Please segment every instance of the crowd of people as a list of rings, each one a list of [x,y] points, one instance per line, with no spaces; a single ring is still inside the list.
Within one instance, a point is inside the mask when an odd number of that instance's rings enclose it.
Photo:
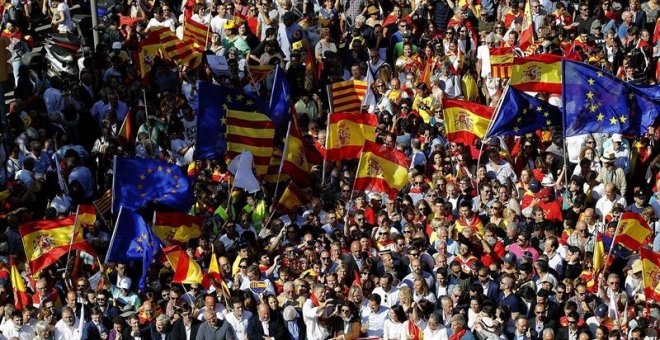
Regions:
[[[660,305],[645,293],[639,250],[611,251],[604,270],[594,271],[594,252],[601,235],[612,239],[622,212],[638,212],[653,229],[646,246],[660,252],[660,135],[657,122],[642,136],[597,133],[565,138],[559,129],[480,141],[474,146],[447,139],[442,108],[443,97],[496,106],[509,80],[492,76],[489,47],[512,47],[517,55],[549,53],[584,61],[637,86],[658,83],[659,0],[615,0],[586,1],[510,0],[383,0],[233,0],[224,1],[122,0],[103,18],[107,29],[76,77],[53,73],[48,64],[38,67],[21,64],[21,56],[42,43],[33,30],[37,22],[50,21],[53,33],[75,33],[70,0],[30,1],[1,0],[2,44],[10,59],[0,67],[4,89],[15,89],[3,123],[0,178],[0,223],[3,229],[0,246],[0,339],[314,339],[646,339],[657,339]],[[191,213],[205,217],[200,236],[183,245],[188,255],[207,271],[213,252],[228,292],[218,284],[172,284],[174,269],[165,259],[150,265],[145,289],[138,289],[141,263],[103,263],[83,251],[63,258],[40,273],[30,273],[18,226],[35,220],[60,218],[76,212],[77,205],[104,201],[112,187],[114,156],[157,158],[190,171],[195,200]],[[286,214],[274,209],[285,186],[263,181],[262,190],[252,195],[233,188],[225,159],[195,160],[194,155],[199,80],[241,89],[269,101],[274,74],[254,82],[250,66],[281,66],[292,89],[291,102],[302,130],[312,164],[310,186],[302,188],[310,202]],[[329,104],[328,85],[342,80],[365,80],[370,72],[377,103],[363,109],[378,116],[376,141],[410,155],[409,184],[394,197],[375,192],[352,192],[358,160],[323,162]],[[209,26],[210,40],[204,55],[225,56],[229,70],[220,73],[204,61],[192,70],[156,57],[148,75],[141,76],[137,50],[152,27],[167,27],[182,37],[185,23],[190,20]],[[112,239],[114,215],[99,207],[97,221],[82,232],[102,260]],[[30,304],[18,310],[8,273],[10,257],[17,263],[31,296]],[[530,7],[535,42],[524,50],[518,48],[525,23],[525,5]],[[136,137],[128,142],[120,139],[122,125],[129,111]],[[536,93],[539,98],[561,107],[561,95]],[[148,222],[158,205],[150,203],[140,211]],[[426,65],[432,65],[430,78],[424,80]]]

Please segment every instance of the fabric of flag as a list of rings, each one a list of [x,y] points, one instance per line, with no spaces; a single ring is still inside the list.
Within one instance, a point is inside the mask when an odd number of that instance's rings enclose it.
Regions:
[[[30,299],[27,292],[25,282],[23,278],[17,268],[14,262],[13,257],[10,256],[10,276],[14,299],[15,306],[17,310],[22,310],[30,304]]]
[[[527,1],[525,4],[524,11],[519,40],[519,48],[524,51],[528,49],[532,45],[534,41],[534,30],[533,17],[530,4],[531,1]]]
[[[83,230],[75,227],[75,215],[56,220],[41,220],[30,222],[19,227],[19,230],[25,251],[26,258],[29,263],[31,273],[37,273],[55,262],[62,256],[67,254],[71,244],[71,250],[82,250],[94,255],[94,251],[83,237]],[[75,233],[72,240],[72,234],[75,228]]]
[[[159,37],[162,50],[165,56],[180,66],[185,66],[190,69],[194,69],[201,65],[203,54],[194,46],[195,42],[194,40],[187,40],[183,41],[178,38],[175,33],[166,27],[159,27],[157,28],[152,28],[150,34],[155,34]]]
[[[640,248],[640,256],[642,263],[643,284],[645,296],[647,301],[660,301],[660,254],[649,249],[645,248]]]
[[[179,245],[175,245],[163,249],[164,256],[163,260],[167,261],[171,264],[174,275],[172,279],[172,283],[185,284],[201,284],[203,279],[203,272],[199,264],[188,256],[186,252]]]
[[[192,41],[196,44],[195,48],[203,52],[208,44],[209,30],[209,26],[198,22],[194,20],[185,20],[184,26],[183,41]]]
[[[116,157],[114,165],[113,192],[113,211],[118,211],[120,206],[133,210],[141,208],[148,202],[153,201],[176,209],[180,211],[188,211],[194,202],[193,189],[189,182],[188,178],[177,165],[157,160],[142,158],[134,158]]]
[[[458,143],[463,143],[469,146],[474,146],[476,140],[484,137],[486,133],[494,112],[494,108],[469,102],[448,99],[444,99],[443,104],[444,118],[448,140]]]
[[[311,167],[307,160],[304,141],[295,114],[289,126],[284,152],[281,172],[291,176],[293,178],[301,185],[306,186],[310,184],[310,173]]]
[[[87,227],[94,224],[96,221],[96,209],[94,205],[87,204],[83,204],[78,206],[76,223],[78,227]]]
[[[126,148],[134,146],[135,139],[133,126],[132,121],[132,114],[129,110],[126,115],[118,133],[117,134],[117,139],[120,145]]]
[[[276,68],[270,100],[268,115],[272,121],[279,136],[284,137],[288,124],[291,119],[291,90],[284,70],[279,67],[279,64]]]
[[[254,159],[250,151],[244,151],[244,152],[235,157],[227,167],[228,171],[235,177],[232,184],[234,189],[242,189],[246,192],[252,194],[261,190],[260,183],[257,178],[256,178],[252,169],[254,161]]]
[[[254,166],[256,174],[261,177],[267,175],[273,150],[275,131],[275,127],[272,121],[267,115],[253,111],[243,111],[228,109],[227,114],[227,152],[226,156],[228,161],[232,159],[245,151],[249,151],[253,155],[254,161]],[[227,94],[227,100],[236,101],[249,101],[246,97],[238,98],[232,98]]]
[[[561,94],[562,88],[561,56],[546,54],[539,54],[526,57],[516,58],[513,61],[510,85],[522,91],[537,92],[544,92],[556,94]]]
[[[251,81],[255,83],[259,83],[267,78],[271,74],[275,71],[275,67],[271,65],[251,65],[246,67]]]
[[[646,133],[657,117],[660,109],[660,86],[635,86],[625,82],[602,70],[587,64],[563,59],[562,64],[562,89],[565,131],[565,137],[590,133],[617,133],[630,136],[640,136]]]
[[[494,78],[507,78],[511,77],[512,68],[512,64],[514,60],[513,49],[509,47],[505,47],[503,48],[489,48],[490,59],[491,67],[491,76]]]
[[[109,214],[111,212],[112,202],[112,190],[107,190],[100,198],[94,201],[93,202],[93,206],[94,205],[101,216],[105,216]]]
[[[605,246],[602,233],[598,232],[597,235],[597,240],[594,247],[593,257],[593,261],[592,263],[594,272],[598,272],[604,268],[605,268],[606,264],[605,265],[606,253]]]
[[[560,109],[542,100],[527,94],[510,86],[505,92],[504,96],[501,100],[498,111],[494,116],[492,123],[485,137],[492,137],[506,135],[510,135],[521,136],[534,131],[541,129],[541,130],[561,126],[562,115]]]
[[[276,183],[279,181],[285,181],[289,179],[289,175],[285,173],[280,173],[282,161],[283,150],[284,146],[274,145],[273,152],[271,157],[268,171],[267,175],[262,178],[268,183]]]
[[[142,260],[142,273],[139,282],[139,289],[144,290],[149,266],[153,263],[159,250],[163,245],[162,241],[156,236],[151,228],[147,226],[142,216],[127,208],[121,207],[118,214],[117,219],[106,257],[105,262],[112,262],[123,263],[135,260]]]
[[[160,35],[157,33],[149,32],[146,37],[139,42],[138,53],[139,71],[142,78],[145,78],[150,71],[153,64],[154,60],[158,55],[161,48]]]
[[[425,62],[422,74],[420,79],[420,83],[425,83],[429,88],[431,85],[431,76],[433,75],[434,67],[436,63],[434,59],[435,58],[429,57]]]
[[[202,217],[193,216],[179,212],[155,212],[154,215],[153,230],[160,240],[161,240],[167,245],[174,243],[184,244],[193,239],[199,238],[201,235],[201,231],[204,221]]]
[[[351,80],[339,82],[331,84],[332,96],[332,105],[333,112],[359,112],[367,90],[367,81]]]
[[[375,132],[378,122],[377,116],[370,114],[346,113],[332,113],[329,117],[329,123],[327,135],[326,161],[335,161],[360,158],[358,157],[366,140],[375,141]]]
[[[635,251],[643,245],[647,243],[647,237],[651,235],[652,231],[648,224],[641,215],[633,212],[626,212],[621,216],[619,233],[616,237],[615,243],[616,242],[631,250]]]
[[[196,140],[195,159],[217,159],[226,156],[227,146],[226,136],[227,132],[227,110],[232,109],[242,111],[267,112],[268,106],[259,98],[243,92],[237,89],[213,84],[206,82],[199,82],[198,87],[198,113],[196,131]]]
[[[379,192],[387,194],[390,199],[394,199],[403,188],[409,183],[408,176],[408,169],[411,163],[411,159],[401,152],[393,148],[369,141],[365,141],[356,175],[354,186],[354,190],[362,190],[374,192]]]
[[[297,210],[297,208],[302,207],[309,203],[309,197],[303,192],[291,181],[285,189],[276,206],[276,208],[279,212],[286,213]]]
[[[209,264],[208,271],[204,276],[202,282],[202,287],[203,285],[207,291],[211,286],[209,279],[213,279],[213,286],[223,294],[227,301],[231,299],[231,292],[220,270],[215,252],[216,251],[212,251],[211,259]]]

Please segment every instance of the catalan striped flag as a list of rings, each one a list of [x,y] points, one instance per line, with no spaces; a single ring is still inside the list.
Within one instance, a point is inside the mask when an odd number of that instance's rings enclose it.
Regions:
[[[271,74],[275,71],[275,67],[272,65],[251,65],[246,68],[251,78],[250,80],[254,82],[255,84],[260,82],[264,80]]]
[[[244,151],[250,151],[254,157],[254,165],[257,176],[265,176],[268,172],[273,149],[275,130],[275,126],[269,117],[261,113],[240,111],[227,108],[227,138],[227,157],[229,161]]]
[[[491,76],[494,78],[510,78],[512,71],[512,64],[514,60],[513,49],[509,47],[504,47],[502,48],[489,48],[491,68]]]
[[[367,90],[367,81],[351,80],[333,83],[331,87],[332,91],[332,103],[334,112],[359,112]]]
[[[153,230],[156,235],[167,245],[175,243],[183,244],[188,242],[189,240],[199,238],[201,235],[201,229],[204,222],[202,217],[193,216],[180,212],[154,212]]]
[[[378,122],[378,118],[372,114],[344,113],[332,113],[329,117],[329,124],[327,133],[326,152],[326,160],[333,161],[359,158],[360,153],[366,140],[375,141],[375,132]]]
[[[84,227],[92,225],[96,222],[96,209],[94,205],[87,204],[83,204],[78,206],[76,223],[78,227]]]
[[[83,237],[83,231],[75,227],[75,215],[56,220],[41,220],[30,222],[19,227],[19,230],[25,250],[26,259],[29,261],[30,272],[36,273],[56,262],[60,257],[68,253],[70,245],[72,250],[82,250],[91,254],[95,254],[93,250]],[[72,234],[75,228],[75,234],[71,244]]]
[[[641,215],[633,212],[626,212],[621,216],[620,225],[620,230],[614,241],[633,251],[637,250],[643,245],[647,243],[647,238],[652,232],[652,231],[648,224]]]
[[[361,190],[385,193],[390,199],[394,199],[408,182],[408,169],[412,160],[403,153],[392,148],[369,141],[365,141],[356,175],[354,190]]]
[[[476,140],[484,137],[486,133],[494,112],[494,108],[470,102],[447,99],[443,99],[443,106],[447,137],[451,142],[463,143],[469,146],[474,146]]]
[[[284,172],[280,173],[281,165],[282,164],[283,146],[274,145],[273,149],[273,153],[270,160],[268,172],[266,176],[264,176],[263,180],[269,183],[276,183],[279,181],[284,181],[289,180],[290,176]]]
[[[231,292],[219,268],[217,258],[214,250],[213,249],[208,271],[203,278],[202,285],[208,290],[212,285],[222,293],[226,300],[231,300]],[[214,279],[212,284],[209,279]]]
[[[98,199],[94,201],[93,200],[93,204],[102,217],[106,216],[110,213],[112,204],[112,190],[109,189]]]
[[[157,34],[160,38],[161,48],[166,56],[178,65],[187,67],[193,69],[201,65],[203,54],[194,48],[195,41],[191,40],[181,41],[168,27],[159,27],[152,30],[150,34]]]
[[[276,206],[277,210],[283,213],[287,213],[295,210],[300,207],[304,207],[310,201],[308,196],[303,192],[291,181],[287,186],[279,200]]]
[[[649,249],[645,248],[640,248],[640,256],[642,263],[643,284],[645,296],[648,301],[660,301],[660,254]]]
[[[292,120],[289,124],[289,129],[285,145],[281,172],[290,175],[303,186],[308,185],[310,181],[310,173],[311,167],[307,160],[306,152],[303,138],[297,120],[295,112],[294,112]]]
[[[193,41],[196,45],[196,49],[200,51],[205,51],[208,44],[209,30],[209,26],[191,19],[186,21],[185,22],[184,26],[183,41]]]
[[[199,264],[189,257],[183,249],[179,245],[163,248],[164,259],[170,263],[174,272],[174,276],[172,280],[173,283],[186,284],[198,284],[202,283],[203,277],[203,272]]]
[[[10,256],[10,274],[11,282],[14,298],[15,306],[17,310],[22,310],[30,304],[30,299],[27,292],[25,282],[23,278],[17,268],[14,262],[13,257]]]
[[[562,56],[547,54],[540,54],[526,57],[514,58],[511,73],[510,85],[521,91],[536,92],[544,92],[558,94],[562,94],[562,68],[561,64]]]

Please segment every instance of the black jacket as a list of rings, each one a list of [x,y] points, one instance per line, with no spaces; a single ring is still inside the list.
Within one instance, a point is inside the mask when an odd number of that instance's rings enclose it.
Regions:
[[[182,319],[179,319],[173,324],[170,336],[172,340],[173,339],[177,339],[186,340],[186,335],[185,326]],[[201,321],[193,318],[191,326],[191,333],[190,340],[195,340]]]
[[[277,339],[286,339],[290,336],[286,327],[279,318],[271,317],[268,323],[268,336]],[[265,333],[261,322],[258,315],[255,315],[249,320],[246,331],[248,339],[263,339]]]

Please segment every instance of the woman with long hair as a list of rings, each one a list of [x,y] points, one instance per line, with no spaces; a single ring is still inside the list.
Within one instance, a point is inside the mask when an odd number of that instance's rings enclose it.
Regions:
[[[400,339],[403,333],[403,326],[405,321],[407,321],[406,313],[405,313],[403,308],[399,305],[394,305],[390,310],[388,314],[389,318],[385,322],[383,328],[383,339],[387,340],[392,339]]]
[[[351,302],[347,301],[338,306],[337,310],[340,320],[334,332],[335,339],[354,340],[360,338],[360,329],[361,327],[359,314]]]
[[[516,189],[514,192],[516,199],[520,200],[529,189],[529,185],[533,177],[532,171],[528,168],[521,170],[518,182],[516,184]]]
[[[408,318],[404,323],[403,321],[401,339],[414,340],[420,340],[423,332],[427,325],[424,315],[420,307],[417,303],[413,303],[412,306],[407,309],[405,309],[407,314]]]
[[[426,300],[430,302],[435,303],[436,302],[436,298],[434,293],[430,291],[428,284],[422,275],[414,278],[413,283],[414,291],[413,295],[413,299],[416,303],[422,300]]]
[[[406,285],[399,289],[399,299],[400,305],[405,309],[403,310],[408,310],[411,306],[414,301],[413,300],[412,293],[412,289]]]

